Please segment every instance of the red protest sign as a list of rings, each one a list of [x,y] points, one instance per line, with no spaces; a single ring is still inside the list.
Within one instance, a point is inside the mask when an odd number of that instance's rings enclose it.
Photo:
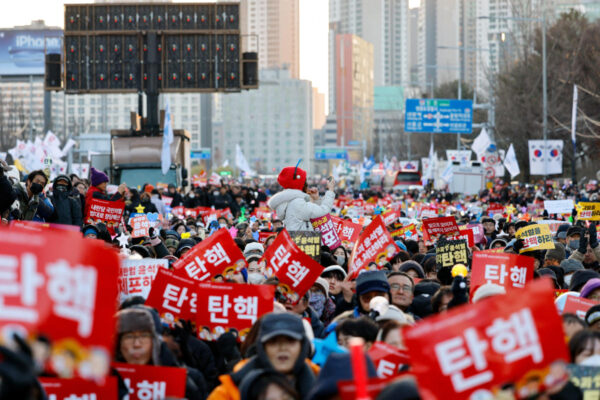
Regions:
[[[474,239],[475,243],[477,244],[482,243],[485,239],[485,232],[482,224],[468,224],[467,227],[473,231]]]
[[[423,219],[423,227],[422,225],[423,233],[423,237],[426,242],[430,242],[434,241],[442,235],[451,236],[459,234],[459,229],[455,219],[452,215],[447,217],[431,218]]]
[[[569,358],[564,339],[561,319],[555,308],[552,284],[547,278],[534,281],[516,296],[506,295],[495,296],[475,304],[460,307],[438,316],[431,317],[403,330],[404,338],[411,362],[411,372],[416,375],[423,399],[448,398],[469,398],[475,391],[481,396],[493,396],[502,384],[515,383],[518,391],[529,382],[525,375],[534,370],[540,371],[558,362],[568,362]],[[539,382],[545,382],[544,378],[540,378]]]
[[[593,300],[576,296],[567,296],[565,304],[563,311],[563,314],[570,313],[576,315],[583,320],[585,320],[585,316],[589,308],[599,303]]]
[[[172,272],[161,268],[157,273],[145,304],[156,309],[161,317],[170,324],[175,322],[177,319],[194,320],[197,308],[197,282],[192,279],[186,278],[179,276]]]
[[[379,217],[373,220],[367,227],[360,236],[353,249],[349,266],[349,274],[351,279],[359,275],[360,270],[369,268],[370,264],[376,264],[371,267],[382,268],[399,250],[385,226],[382,219]]]
[[[261,206],[256,208],[255,208],[251,215],[256,217],[257,219],[262,220],[269,220],[271,217],[272,212],[270,208],[266,206]]]
[[[138,215],[132,218],[130,218],[128,223],[132,228],[131,234],[132,238],[148,237],[149,233],[150,223],[147,216],[144,214]]]
[[[314,230],[321,233],[322,244],[328,247],[333,250],[342,245],[342,243],[338,235],[332,220],[330,214],[326,214],[325,216],[319,218],[311,219],[312,227],[313,225]]]
[[[276,235],[276,233],[267,231],[260,231],[259,234],[259,242],[263,244],[266,243],[267,240],[270,236],[275,235]]]
[[[196,318],[196,324],[198,328],[200,338],[204,340],[215,340],[224,332],[234,329],[238,331],[237,338],[244,338],[258,317],[273,311],[273,304],[275,287],[271,285],[255,285],[224,283],[198,283],[198,312]]]
[[[119,224],[124,211],[125,203],[122,201],[111,201],[93,198],[86,205],[86,209],[84,221],[85,224],[91,224],[102,223],[106,224],[108,230],[113,234],[115,229]]]
[[[185,214],[185,210],[186,210],[184,206],[176,206],[178,207],[173,207],[171,211],[173,215],[180,216],[184,216]]]
[[[489,206],[488,205],[487,212],[489,216],[493,216],[497,214],[501,214],[502,215],[504,213],[505,209],[503,205],[495,203],[491,203]]]
[[[118,391],[117,378],[110,376],[102,384],[98,384],[82,379],[68,379],[41,377],[39,379],[41,385],[45,392],[49,400],[62,400],[85,399],[94,400],[96,399],[117,400],[118,396]]]
[[[231,277],[242,270],[246,265],[245,259],[242,252],[232,238],[228,230],[223,227],[195,246],[180,259],[173,264],[173,268],[181,275],[200,281],[205,281],[219,275],[226,277]]]
[[[33,221],[17,220],[12,220],[9,224],[10,227],[22,228],[27,229],[35,230],[39,232],[49,229],[60,230],[73,233],[80,237],[81,233],[80,227],[72,225],[57,224],[42,222]]]
[[[186,385],[187,373],[186,368],[164,367],[159,367],[143,365],[137,365],[121,363],[113,363],[113,366],[122,378],[128,391],[129,400],[143,400],[154,399],[177,398],[184,398]]]
[[[332,221],[336,229],[338,235],[343,244],[354,244],[359,239],[362,228],[362,225],[354,223],[349,220],[344,220],[340,218],[332,216]]]
[[[527,282],[533,281],[534,262],[536,261],[531,257],[500,252],[499,253],[488,251],[477,251],[473,253],[470,286],[470,296],[483,284],[488,283],[493,283],[505,287],[507,290],[511,288],[523,288]]]
[[[400,216],[399,212],[394,210],[390,210],[380,215],[383,220],[385,225],[387,226],[391,225],[397,221]]]
[[[377,371],[377,376],[380,378],[388,378],[399,375],[401,367],[409,364],[409,359],[408,354],[395,347],[383,342],[378,341],[374,343],[369,350],[368,354],[375,366]]]
[[[291,238],[286,229],[284,229],[278,235],[271,245],[267,249],[263,256],[263,260],[267,263],[267,276],[276,276],[279,280],[278,290],[291,302],[296,303],[310,288],[321,274],[324,268],[299,248]]]
[[[465,240],[469,248],[472,248],[475,244],[473,231],[468,228],[464,228],[459,230],[459,234],[452,236],[447,237],[447,240]]]
[[[121,264],[119,279],[120,297],[120,302],[131,296],[140,296],[147,298],[154,280],[159,268],[168,269],[168,260],[164,259],[158,259],[146,258],[141,260],[123,260]]]
[[[396,230],[391,233],[391,236],[394,237],[398,236],[407,240],[411,240],[418,241],[418,233],[415,224],[411,224]]]
[[[114,348],[112,339],[115,328],[113,316],[116,311],[117,281],[119,270],[119,259],[117,253],[99,241],[85,239],[69,234],[66,241],[64,231],[45,230],[38,232],[26,229],[0,227],[0,328],[8,338],[10,330],[25,333],[32,337],[38,334],[46,336],[52,345],[52,353],[49,361],[50,369],[60,377],[75,376],[92,379],[102,379],[108,372],[108,366]],[[64,363],[65,344],[82,356],[71,363]],[[104,361],[107,367],[91,370],[87,367],[92,357],[100,362]]]

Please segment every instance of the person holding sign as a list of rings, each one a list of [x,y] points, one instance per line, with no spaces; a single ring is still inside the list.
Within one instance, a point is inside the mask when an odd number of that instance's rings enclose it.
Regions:
[[[92,167],[91,172],[90,178],[91,184],[86,195],[86,205],[89,204],[92,198],[114,201],[122,200],[127,187],[125,183],[122,183],[118,186],[117,191],[112,197],[107,194],[107,185],[109,181],[108,177],[104,172],[99,171]]]
[[[277,181],[284,189],[282,192],[278,193],[271,198],[268,203],[269,207],[276,211],[278,217],[283,220],[284,224],[288,231],[313,231],[311,219],[322,217],[331,211],[335,198],[334,188],[336,184],[331,176],[327,184],[327,191],[321,200],[317,188],[308,188],[306,184],[307,173],[297,166],[283,168],[278,177]]]

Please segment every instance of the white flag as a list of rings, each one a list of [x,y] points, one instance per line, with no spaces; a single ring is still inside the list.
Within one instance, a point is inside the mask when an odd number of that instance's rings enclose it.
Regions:
[[[487,132],[486,128],[483,128],[478,136],[474,141],[471,147],[472,150],[478,155],[486,151],[486,150],[492,143],[492,142]]]
[[[446,167],[441,176],[442,179],[448,183],[449,183],[452,181],[453,175],[453,164],[450,162],[448,162]]]
[[[563,140],[547,140],[545,145],[544,140],[529,140],[529,157],[530,175],[545,175],[562,174],[562,160]]]
[[[171,120],[170,105],[167,99],[165,114],[162,148],[161,157],[161,164],[162,174],[166,175],[170,168],[171,164],[171,154],[170,145],[172,144],[174,135]]]
[[[75,140],[74,140],[70,138],[67,142],[63,148],[61,152],[62,154],[62,156],[66,156],[72,147],[76,144]]]
[[[513,144],[511,144],[508,150],[504,159],[504,165],[510,174],[511,175],[511,179],[520,174],[520,170],[516,156]]]
[[[240,144],[236,144],[236,167],[248,175],[253,175],[254,173],[251,169],[239,145]]]
[[[222,168],[228,167],[229,165],[229,161],[227,158],[222,165]]]
[[[578,93],[578,89],[577,85],[574,85],[573,94],[572,115],[572,122],[571,126],[572,136],[572,141],[575,145],[576,141],[576,127],[577,113]]]

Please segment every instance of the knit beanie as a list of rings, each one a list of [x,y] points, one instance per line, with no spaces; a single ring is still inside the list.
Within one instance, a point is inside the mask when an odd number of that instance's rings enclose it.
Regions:
[[[356,280],[356,294],[359,296],[366,293],[374,291],[389,293],[390,287],[385,274],[384,271],[366,271],[360,274],[359,274]]]
[[[284,167],[280,173],[277,179],[278,183],[285,189],[291,189],[302,190],[306,182],[307,172],[298,167]]]
[[[593,292],[598,289],[600,289],[600,279],[598,278],[593,278],[588,281],[582,288],[580,293],[580,297],[584,298],[588,298],[589,295]]]
[[[579,270],[583,270],[584,268],[581,262],[574,259],[565,259],[560,263],[560,267],[564,270],[564,274],[568,274],[573,273]]]
[[[104,173],[95,169],[94,167],[91,167],[91,174],[90,178],[92,186],[97,186],[102,183],[105,182],[109,182],[108,176]]]

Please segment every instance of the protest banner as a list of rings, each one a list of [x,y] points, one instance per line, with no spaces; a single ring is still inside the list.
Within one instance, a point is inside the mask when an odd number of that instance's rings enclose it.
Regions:
[[[230,234],[226,228],[222,228],[217,231],[196,245],[181,258],[172,265],[178,274],[200,281],[205,281],[220,275],[226,278],[230,278],[241,271],[246,265],[245,259],[242,252],[233,240]]]
[[[380,269],[400,251],[400,250],[393,240],[386,228],[380,216],[373,220],[361,234],[352,251],[349,267],[349,278],[353,279],[364,269]]]
[[[198,283],[198,312],[196,316],[196,325],[198,329],[199,338],[203,340],[217,340],[222,333],[235,330],[238,340],[243,340],[258,317],[273,311],[273,307],[275,287],[271,285],[252,285],[229,283]]]
[[[574,202],[571,198],[566,200],[544,200],[544,208],[550,215],[555,214],[571,214],[574,207]]]
[[[423,239],[428,243],[432,243],[436,241],[440,236],[444,236],[455,235],[459,234],[459,229],[455,219],[452,215],[448,217],[430,218],[422,220]]]
[[[185,390],[186,386],[187,372],[185,368],[165,367],[119,363],[113,363],[113,366],[122,378],[128,392],[129,400],[154,400],[172,398],[185,398]]]
[[[474,240],[476,245],[477,244],[482,243],[485,239],[485,232],[482,224],[468,224],[467,227],[473,231]]]
[[[332,221],[335,227],[337,233],[344,246],[354,245],[358,239],[362,230],[362,226],[351,221],[332,216]]]
[[[492,203],[488,206],[487,211],[487,213],[488,215],[493,217],[494,215],[498,214],[502,215],[504,213],[505,209],[503,205],[501,204],[496,203]]]
[[[81,237],[81,228],[77,226],[71,225],[49,223],[43,222],[23,220],[12,220],[9,222],[9,226],[12,227],[34,230],[40,232],[50,229],[53,230],[62,230],[62,231],[74,233],[76,237]]]
[[[41,377],[38,378],[42,387],[46,393],[48,400],[74,400],[78,399],[85,400],[118,400],[118,382],[116,377],[108,376],[102,384],[98,384],[85,380],[76,378],[72,379]]]
[[[539,250],[554,249],[555,247],[548,225],[536,224],[526,226],[518,230],[515,235],[517,239],[523,239],[523,247],[520,251],[520,253],[535,250]]]
[[[173,215],[180,217],[181,217],[185,216],[185,212],[186,210],[184,206],[176,206],[178,207],[173,207],[171,211]]]
[[[550,231],[553,236],[556,235],[557,232],[560,225],[567,223],[568,222],[556,220],[543,220],[543,219],[536,222],[537,224],[541,224],[548,225]]]
[[[266,267],[267,276],[276,276],[280,282],[277,289],[289,302],[296,303],[309,290],[320,275],[324,268],[299,248],[294,242],[285,228],[279,233],[274,241],[266,250],[261,261],[266,262]]]
[[[321,232],[305,231],[289,231],[288,233],[297,246],[306,254],[313,258],[315,261],[319,262],[320,258],[321,246]]]
[[[266,231],[261,231],[257,234],[259,234],[259,241],[260,243],[265,244],[267,240],[270,236],[275,236],[276,234],[277,233]]]
[[[165,269],[159,268],[153,282],[145,304],[156,309],[163,320],[172,326],[178,319],[188,320],[195,320],[197,308],[197,281],[190,278],[179,276],[175,273]]]
[[[385,225],[389,226],[396,222],[400,216],[400,213],[394,210],[390,210],[386,212],[380,215],[383,220]]]
[[[449,236],[448,235],[447,240],[465,240],[467,244],[468,247],[471,248],[475,246],[475,242],[474,237],[473,230],[469,228],[460,228],[459,230],[459,234],[453,236]]]
[[[384,342],[375,341],[368,352],[368,354],[375,366],[378,378],[388,378],[398,376],[401,368],[409,365],[409,358],[407,353],[399,349]]]
[[[468,253],[467,240],[446,240],[438,241],[436,249],[436,263],[439,269],[444,267],[451,268],[457,264],[461,264],[468,265]]]
[[[532,282],[516,295],[511,294],[494,296],[475,304],[471,304],[450,310],[444,314],[427,318],[415,326],[404,328],[403,335],[410,358],[411,372],[416,376],[421,396],[425,399],[468,399],[475,392],[482,398],[493,398],[503,384],[515,384],[517,398],[528,397],[530,389],[543,390],[544,384],[562,382],[568,378],[565,365],[569,358],[565,342],[562,321],[555,308],[552,283],[547,279],[540,279]]]
[[[168,269],[168,260],[162,259],[145,258],[141,260],[131,260],[127,259],[122,261],[120,269],[119,281],[120,295],[120,302],[131,296],[141,296],[147,298],[154,280],[159,268]]]
[[[1,341],[15,331],[33,341],[39,335],[45,336],[50,342],[49,372],[61,377],[81,377],[87,379],[101,379],[107,374],[114,347],[112,338],[115,328],[113,316],[116,312],[117,282],[119,271],[119,261],[117,253],[102,242],[78,237],[69,233],[65,241],[65,232],[50,229],[38,232],[27,229],[0,227],[0,328],[3,332]],[[82,355],[74,361],[70,355],[73,351]],[[89,368],[91,362],[95,367]]]
[[[585,320],[585,316],[588,310],[593,306],[598,304],[598,302],[594,300],[583,298],[576,296],[567,296],[563,311],[562,313],[564,314],[568,313],[577,315],[580,319]]]
[[[425,207],[421,209],[420,218],[423,219],[432,219],[437,217],[438,216],[438,212],[437,208],[429,207]]]
[[[316,231],[321,233],[322,244],[328,247],[333,251],[333,250],[342,245],[342,243],[338,235],[332,220],[330,214],[326,214],[325,216],[311,220],[313,227]]]
[[[417,229],[415,224],[410,224],[401,228],[391,232],[391,236],[394,237],[400,237],[406,240],[409,240],[418,241],[418,234]]]
[[[122,201],[111,201],[93,198],[86,204],[86,208],[84,220],[84,224],[89,224],[104,223],[111,234],[114,234],[115,230],[119,224],[126,204]]]
[[[139,214],[131,218],[130,217],[128,224],[132,227],[131,236],[132,238],[149,237],[149,233],[150,223],[146,214]]]
[[[507,291],[512,288],[524,288],[525,284],[533,280],[535,259],[531,257],[501,252],[497,253],[485,251],[477,251],[473,253],[471,272],[470,291],[471,297],[480,286],[486,283],[493,283],[504,287]]]
[[[264,206],[266,207],[259,207],[255,208],[251,215],[256,217],[257,219],[262,220],[270,220],[271,218],[272,210],[268,207]]]
[[[579,202],[577,205],[578,219],[583,220],[596,221],[600,221],[600,202]]]
[[[569,364],[567,368],[570,374],[570,381],[583,392],[583,400],[595,400],[600,398],[600,366],[589,366],[585,365]]]

